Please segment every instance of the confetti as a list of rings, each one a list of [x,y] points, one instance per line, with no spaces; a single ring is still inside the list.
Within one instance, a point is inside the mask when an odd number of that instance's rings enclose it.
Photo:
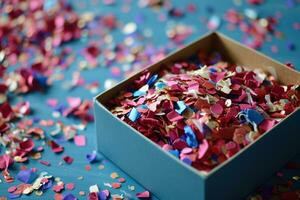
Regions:
[[[33,171],[29,169],[30,170],[22,170],[18,173],[17,178],[20,181],[24,183],[32,183],[35,179],[36,177],[37,179],[37,176]]]
[[[138,112],[136,108],[132,108],[132,109],[129,114],[128,117],[130,120],[134,122],[140,117],[140,113]]]
[[[110,177],[113,179],[115,179],[119,177],[118,173],[114,172],[112,173],[111,173]]]
[[[52,164],[50,162],[42,160],[39,160],[40,163],[46,166],[50,166]]]
[[[93,152],[86,155],[86,159],[87,159],[89,163],[92,163],[97,161],[97,151],[93,151]]]
[[[66,189],[69,190],[73,190],[75,188],[75,184],[73,183],[67,183],[65,186]]]
[[[121,187],[122,186],[121,183],[113,183],[111,184],[112,188],[117,189]]]
[[[219,27],[221,23],[221,21],[220,17],[219,17],[215,15],[213,16],[209,19],[209,20],[207,24],[207,28],[212,31],[215,30],[217,30]]]
[[[52,140],[50,140],[48,144],[49,144],[51,148],[54,153],[59,153],[63,152],[64,148],[63,147],[59,145],[55,142]]]
[[[77,135],[74,137],[74,141],[77,146],[85,146],[86,144],[86,137],[83,135]]]
[[[276,125],[280,120],[300,106],[298,85],[283,86],[271,75],[256,69],[251,71],[245,67],[232,65],[223,60],[221,55],[216,52],[209,54],[199,51],[199,62],[203,66],[195,66],[195,62],[183,61],[171,64],[157,74],[152,75],[146,70],[132,86],[129,91],[121,91],[119,95],[107,104],[111,112],[150,139],[158,144],[164,149],[187,164],[191,165],[201,171],[207,172],[234,155],[240,150]],[[298,97],[292,100],[292,94]],[[135,91],[139,91],[138,95],[134,95]],[[162,83],[163,87],[156,87]]]
[[[5,154],[3,155],[1,155],[0,158],[0,170],[7,170],[9,166],[13,164],[13,160],[9,155]]]
[[[77,200],[77,199],[74,195],[70,194],[66,194],[65,196],[64,194],[63,200]]]
[[[137,192],[136,197],[140,199],[145,199],[150,198],[150,192],[149,191],[145,191],[143,192],[138,193]]]
[[[72,164],[74,160],[72,157],[68,156],[64,156],[63,159],[67,164]]]
[[[99,189],[97,185],[93,185],[89,187],[89,191],[92,193],[93,192],[98,193],[99,191]]]
[[[101,200],[105,200],[109,198],[110,194],[111,193],[107,190],[102,190],[99,194],[99,196]]]

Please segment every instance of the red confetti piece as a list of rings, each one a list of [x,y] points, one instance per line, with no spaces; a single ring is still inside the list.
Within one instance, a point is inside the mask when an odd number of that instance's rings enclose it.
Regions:
[[[63,159],[67,164],[73,164],[71,163],[75,160],[71,157],[69,156],[64,156]]]
[[[20,143],[19,145],[21,150],[26,152],[30,152],[34,147],[34,142],[30,139],[29,139],[25,141]]]
[[[117,189],[121,187],[121,183],[113,183],[111,184],[112,188]]]
[[[218,103],[211,106],[211,112],[216,116],[217,116],[221,115],[223,111],[223,107],[219,104]]]
[[[51,140],[47,143],[49,144],[51,148],[54,153],[59,153],[63,152],[64,148],[63,147],[59,145],[55,142],[52,140]]]

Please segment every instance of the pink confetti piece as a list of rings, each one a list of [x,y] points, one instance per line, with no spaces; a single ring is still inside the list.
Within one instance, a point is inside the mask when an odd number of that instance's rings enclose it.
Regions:
[[[136,196],[137,198],[142,199],[150,198],[150,192],[148,191],[142,191],[144,192],[137,193]]]
[[[48,105],[53,108],[55,108],[58,104],[58,100],[56,99],[48,99],[47,101],[47,105]]]
[[[65,186],[66,189],[69,190],[73,190],[75,188],[75,184],[73,183],[67,183]]]
[[[275,120],[265,119],[259,126],[262,130],[266,132],[267,131],[268,131],[273,128],[276,123],[276,122]]]
[[[213,105],[212,105],[210,109],[213,114],[217,116],[221,115],[223,111],[223,107],[219,104],[217,103]]]
[[[17,187],[16,186],[12,186],[8,188],[8,192],[11,193],[15,192],[17,189]]]
[[[86,144],[86,137],[83,135],[77,135],[74,137],[74,141],[77,146],[85,146]]]
[[[0,158],[0,170],[7,170],[9,166],[13,163],[13,160],[9,155],[5,154],[3,155],[1,155]]]
[[[198,159],[202,159],[206,153],[209,147],[208,141],[205,139],[201,141],[203,142],[199,145],[198,158]]]
[[[81,99],[78,97],[68,97],[67,100],[68,103],[71,108],[74,108],[78,107],[81,103]]]

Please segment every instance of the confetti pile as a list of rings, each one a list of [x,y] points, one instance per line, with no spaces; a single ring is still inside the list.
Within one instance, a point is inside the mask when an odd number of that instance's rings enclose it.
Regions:
[[[140,78],[134,82],[134,86],[128,91],[124,91],[115,99],[110,100],[109,105],[111,112],[159,145],[165,150],[169,152],[187,164],[206,172],[228,159],[270,129],[285,117],[294,111],[300,104],[300,87],[296,85],[283,86],[274,77],[257,69],[253,71],[249,70],[245,67],[233,65],[223,61],[220,54],[216,53],[209,55],[199,52],[197,61],[192,62],[188,61],[177,62],[159,74],[155,74],[151,76],[149,72],[145,72]]]

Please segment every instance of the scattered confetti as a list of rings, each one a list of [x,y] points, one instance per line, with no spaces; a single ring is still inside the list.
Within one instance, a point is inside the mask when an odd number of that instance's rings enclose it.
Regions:
[[[298,52],[298,43],[293,38],[289,31],[300,31],[300,22],[295,18],[284,26],[287,15],[280,7],[294,13],[299,3],[292,0],[284,1],[269,14],[259,7],[271,2],[261,0],[233,1],[233,6],[229,9],[224,7],[225,15],[217,13],[219,8],[212,3],[204,6],[208,17],[204,17],[195,3],[187,3],[179,7],[171,1],[160,1],[144,0],[120,3],[114,0],[93,1],[89,3],[94,7],[110,6],[113,11],[107,14],[102,12],[97,13],[89,11],[87,2],[74,3],[61,0],[15,1],[1,1],[0,6],[0,139],[0,169],[4,178],[0,178],[1,195],[0,200],[17,198],[22,199],[24,194],[32,198],[76,199],[76,195],[85,196],[84,191],[62,194],[68,187],[60,178],[49,175],[45,172],[37,173],[42,169],[55,169],[62,166],[64,162],[72,164],[74,153],[67,157],[58,155],[71,145],[80,146],[83,152],[87,146],[87,136],[83,133],[87,126],[93,125],[92,105],[91,98],[102,90],[111,88],[122,79],[143,68],[162,59],[170,52],[181,47],[203,29],[237,31],[242,33],[241,41],[252,48],[261,48],[282,57],[288,56],[285,51],[291,54],[289,61],[285,60],[287,66],[297,70],[297,64],[291,55]],[[169,133],[164,132],[159,121],[152,116],[143,117],[148,109],[155,113],[160,109],[160,104],[154,101],[147,106],[139,106],[148,100],[143,97],[151,94],[155,89],[165,91],[170,87],[179,93],[183,88],[176,83],[161,81],[161,74],[148,75],[137,84],[137,88],[127,93],[128,97],[136,96],[136,100],[129,102],[130,109],[124,110],[124,117],[132,116],[130,123],[148,124],[145,131],[159,126],[163,134],[170,134],[172,143],[161,147],[191,166],[194,157],[205,161],[210,155],[210,149],[214,146],[208,137],[212,135],[222,140],[216,148],[220,157],[212,157],[208,165],[224,161],[261,134],[269,130],[295,109],[295,104],[289,100],[293,94],[284,100],[278,94],[288,93],[289,87],[277,87],[263,100],[261,90],[253,89],[251,76],[247,88],[239,88],[232,79],[221,73],[214,73],[202,67],[201,73],[208,82],[204,82],[205,89],[199,84],[192,82],[188,84],[189,99],[173,99],[174,93],[170,93],[172,97],[169,102],[163,102],[164,109],[160,114],[165,113],[168,120]],[[246,123],[244,127],[221,127],[222,138],[214,132],[218,124],[205,117],[190,122],[182,138],[174,138],[178,132],[173,132],[175,125],[187,120],[194,112],[193,97],[199,91],[210,95],[205,99],[198,99],[196,106],[219,123],[218,119],[223,118],[226,123],[230,123],[232,118],[237,117],[236,123]],[[273,186],[272,191],[264,188],[257,199],[267,197],[271,192],[273,198],[290,199],[300,194],[290,186],[299,179],[294,175],[287,183]],[[121,190],[117,195],[117,190],[111,195],[109,190],[102,190],[90,195],[95,199],[131,199],[133,195]],[[95,169],[93,165],[99,160],[96,152],[84,152],[86,156],[77,160],[87,159],[90,164],[85,166],[86,174],[98,169],[109,177],[102,162]],[[241,95],[240,99],[229,98],[216,102],[214,88],[228,95]],[[161,34],[147,23],[152,16],[161,27]],[[142,14],[138,14],[129,21],[122,17],[128,13],[143,10]],[[255,80],[264,85],[268,77],[262,78],[260,73],[256,73]],[[87,74],[106,74],[104,78],[90,78]],[[162,45],[156,45],[157,36],[164,38]],[[118,183],[123,183],[127,180],[113,175]],[[182,66],[178,65],[174,70],[183,74]],[[135,191],[135,186],[128,184],[128,191]],[[54,196],[49,196],[48,188],[56,192]],[[81,181],[84,177],[76,173],[77,181]],[[212,63],[202,62],[211,70]],[[297,164],[289,164],[289,168],[297,168]],[[187,23],[189,18],[193,18],[195,23]],[[74,166],[64,165],[67,171]],[[180,133],[183,134],[185,126],[181,126]],[[194,148],[187,145],[195,146],[197,153],[193,154]],[[48,155],[55,156],[56,159],[49,159]],[[157,139],[148,132],[151,139]],[[178,105],[172,102],[183,101]],[[119,9],[117,15],[114,9]],[[146,9],[155,11],[149,13]],[[241,89],[246,93],[240,94]],[[239,108],[235,107],[242,102]]]
[[[68,156],[64,156],[63,159],[67,164],[72,164],[74,160],[72,157]]]

